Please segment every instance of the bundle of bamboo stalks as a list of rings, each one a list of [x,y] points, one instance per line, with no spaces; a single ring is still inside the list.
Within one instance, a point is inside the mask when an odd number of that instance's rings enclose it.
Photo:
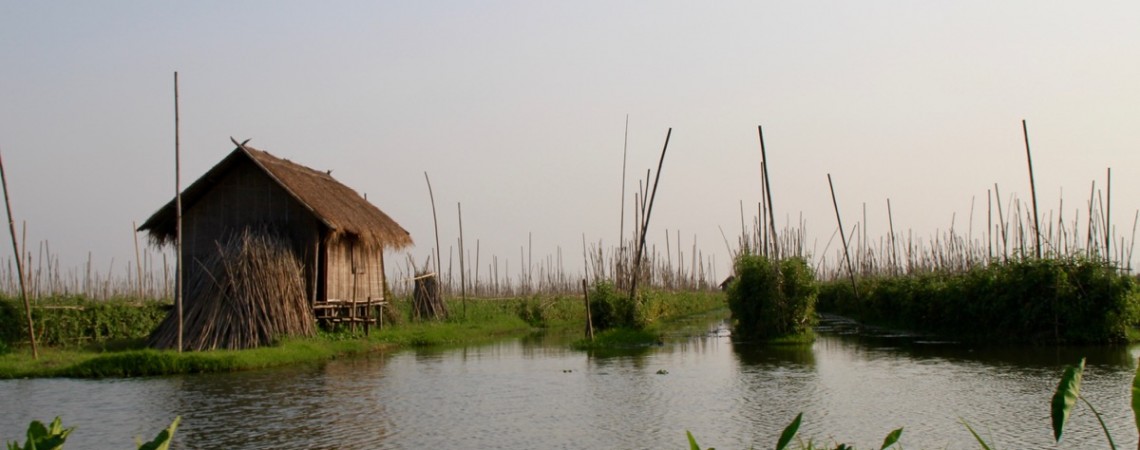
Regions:
[[[183,350],[242,349],[267,345],[284,336],[312,336],[315,332],[315,320],[312,309],[305,296],[302,265],[289,249],[288,244],[266,232],[257,232],[247,229],[218,244],[218,252],[204,261],[195,261],[193,268],[187,271],[184,308]],[[173,311],[150,336],[148,344],[156,348],[175,348],[177,344],[177,312]]]
[[[418,273],[415,280],[413,299],[413,315],[416,320],[429,319],[445,319],[448,314],[447,306],[441,294],[440,287],[436,274],[432,273]]]

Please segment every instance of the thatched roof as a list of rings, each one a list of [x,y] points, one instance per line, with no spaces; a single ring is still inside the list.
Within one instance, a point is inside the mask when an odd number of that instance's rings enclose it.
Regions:
[[[182,192],[182,211],[189,210],[200,199],[209,192],[210,188],[240,163],[251,162],[284,189],[330,231],[330,237],[356,240],[366,246],[390,249],[400,249],[414,244],[410,234],[387,215],[362,197],[355,191],[337,181],[327,173],[306,167],[245,145],[240,144],[230,154]],[[176,238],[176,200],[172,199],[139,227],[139,231],[148,231],[152,239],[159,243],[173,243]]]

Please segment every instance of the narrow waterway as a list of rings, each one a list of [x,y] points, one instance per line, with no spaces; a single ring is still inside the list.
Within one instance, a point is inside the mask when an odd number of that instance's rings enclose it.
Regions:
[[[801,436],[878,448],[887,432],[902,426],[905,448],[979,448],[960,421],[964,420],[1001,448],[1053,448],[1048,403],[1064,365],[1088,358],[1082,393],[1101,413],[1121,448],[1136,446],[1137,434],[1129,402],[1137,348],[981,348],[865,329],[841,320],[825,320],[814,345],[778,347],[733,343],[720,320],[708,318],[667,339],[665,345],[607,355],[570,351],[565,337],[537,335],[491,345],[445,350],[412,350],[314,365],[242,373],[115,380],[40,379],[0,381],[0,440],[22,439],[28,421],[63,416],[65,425],[77,426],[67,448],[133,448],[134,436],[151,438],[177,414],[184,418],[175,438],[179,448],[687,448],[686,429],[704,446],[722,449],[767,448],[799,411],[804,413]],[[1092,412],[1082,405],[1075,411],[1060,448],[1108,448]]]

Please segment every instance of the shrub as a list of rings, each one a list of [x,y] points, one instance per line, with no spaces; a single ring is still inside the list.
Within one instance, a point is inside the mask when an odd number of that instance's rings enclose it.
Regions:
[[[1128,332],[1140,317],[1140,292],[1134,279],[1106,263],[1080,259],[1026,259],[977,267],[963,273],[933,273],[895,277],[862,279],[858,283],[859,298],[852,293],[849,280],[837,280],[825,283],[821,289],[820,309],[852,317],[862,321],[973,340],[1015,342],[1088,344],[1093,343],[1121,343],[1127,341]]]
[[[727,291],[728,303],[734,319],[734,335],[746,339],[771,339],[808,333],[815,322],[815,306],[818,290],[813,271],[801,257],[774,261],[760,255],[740,255],[734,265],[736,277],[730,284]]]
[[[605,281],[598,281],[590,293],[590,310],[591,318],[594,328],[599,331],[614,328],[622,328],[641,329],[646,325],[647,320],[640,301],[635,301],[616,291],[612,283]]]
[[[516,305],[516,313],[518,317],[531,326],[541,328],[545,327],[547,323],[547,319],[544,305],[539,297],[536,295],[529,299],[519,299]]]

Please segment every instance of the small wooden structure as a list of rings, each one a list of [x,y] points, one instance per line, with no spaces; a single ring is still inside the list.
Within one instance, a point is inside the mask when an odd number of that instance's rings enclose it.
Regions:
[[[401,249],[414,244],[409,233],[387,215],[356,192],[337,181],[328,172],[315,170],[242,144],[182,192],[184,275],[189,276],[208,255],[218,252],[218,243],[228,236],[246,229],[266,230],[285,240],[290,250],[303,265],[305,290],[316,318],[331,323],[371,324],[376,322],[370,311],[385,304],[384,251]],[[173,244],[176,238],[175,204],[173,200],[152,215],[138,230],[148,232],[154,243]]]

